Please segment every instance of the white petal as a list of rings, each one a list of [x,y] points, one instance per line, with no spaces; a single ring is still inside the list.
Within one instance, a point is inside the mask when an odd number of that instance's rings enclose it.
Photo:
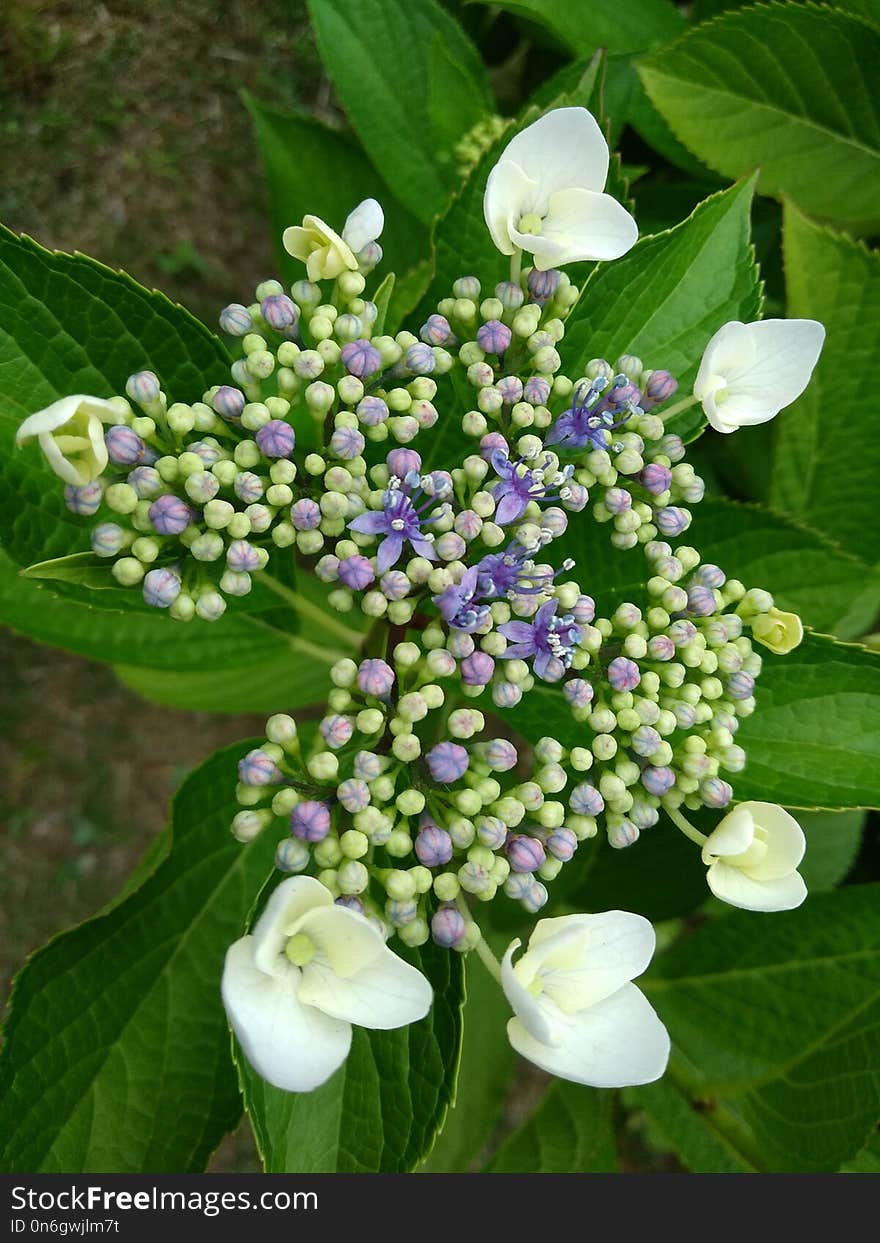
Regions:
[[[318,880],[305,876],[295,876],[282,881],[274,890],[252,931],[255,966],[269,974],[274,974],[282,966],[286,971],[287,961],[282,956],[285,945],[297,924],[308,911],[333,905],[332,895]]]
[[[291,256],[301,261],[306,261],[312,249],[313,237],[311,231],[300,225],[287,227],[282,234],[282,242],[285,249]]]
[[[610,195],[580,188],[556,191],[549,199],[547,214],[540,233],[547,244],[534,249],[535,266],[540,270],[581,260],[614,260],[629,251],[638,239],[638,229],[634,218]]]
[[[750,809],[753,805],[748,802],[739,805],[722,819],[707,839],[702,849],[702,861],[709,866],[719,857],[735,856],[743,854],[753,843],[755,826]]]
[[[702,403],[711,386],[709,381],[716,377],[723,377],[726,381],[733,373],[739,373],[753,364],[755,357],[755,342],[746,325],[738,321],[730,321],[713,335],[705,349],[693,387],[693,395]]]
[[[345,979],[353,976],[377,960],[385,946],[385,941],[377,926],[364,916],[344,907],[332,904],[308,911],[297,924],[294,931],[305,934],[313,943],[316,951],[315,957],[320,959],[337,975]]]
[[[353,252],[357,253],[380,236],[384,227],[384,211],[375,198],[366,198],[347,217],[341,236]]]
[[[549,196],[556,191],[576,187],[600,192],[604,187],[608,172],[609,154],[607,143],[595,118],[583,107],[553,109],[515,136],[502,153],[501,159],[518,165],[530,180],[538,183],[541,195],[533,208],[543,215]]]
[[[637,914],[615,910],[598,914],[574,915],[540,920],[531,936],[528,950],[516,967],[537,971],[545,993],[564,1013],[570,1014],[605,999],[646,970],[652,958],[656,944],[654,929],[648,920]],[[566,940],[573,933],[577,936],[576,942]]]
[[[230,1023],[248,1060],[257,1072],[270,1083],[283,1090],[301,1092],[310,1091],[326,1081],[345,1060],[351,1044],[351,1026],[300,1003],[297,996],[299,970],[288,963],[284,974],[270,977],[254,965],[253,938],[247,935],[233,944],[227,952],[222,982],[222,997]]]
[[[82,405],[88,413],[94,414],[104,422],[114,423],[118,421],[120,415],[114,409],[109,401],[88,395],[79,394],[62,398],[45,408],[30,415],[19,427],[16,434],[16,442],[19,444],[28,439],[46,432],[52,432],[72,419]]]
[[[316,956],[303,970],[299,993],[300,1000],[332,1016],[369,1029],[384,1030],[401,1027],[422,1019],[430,1010],[433,995],[431,985],[424,975],[382,944],[379,953],[371,963],[347,978],[337,975],[323,957]]]
[[[817,321],[804,319],[769,319],[746,325],[755,347],[755,359],[752,365],[740,375],[733,375],[730,380],[731,394],[772,400],[777,411],[792,403],[806,388],[821,352],[825,337],[825,327]]]
[[[86,476],[89,472],[82,469],[65,457],[52,434],[48,432],[39,434],[38,441],[41,449],[50,467],[55,474],[66,482],[76,486],[83,486],[90,481]]]
[[[760,881],[736,867],[730,866],[719,860],[710,867],[707,873],[709,887],[715,896],[731,905],[747,910],[768,912],[793,909],[803,902],[807,894],[806,886],[800,874],[795,871],[782,878]]]
[[[779,805],[763,802],[750,802],[740,805],[748,810],[755,824],[766,831],[767,853],[760,863],[748,868],[748,874],[758,881],[772,880],[786,877],[797,868],[804,856],[806,845],[805,835],[795,818]]]
[[[514,953],[522,943],[519,939],[514,939],[509,946],[501,963],[501,980],[503,991],[517,1018],[511,1022],[515,1022],[535,1040],[545,1046],[553,1045],[557,1038],[556,1025],[547,1013],[547,1003],[541,1004],[538,999],[528,992],[516,974],[512,959]]]
[[[530,180],[520,167],[503,159],[490,172],[484,195],[484,217],[494,243],[502,254],[509,255],[514,252],[515,246],[511,239],[511,227],[515,226],[522,215],[531,210],[538,193],[537,183]]]
[[[642,992],[634,984],[627,984],[605,1000],[569,1017],[561,1033],[561,1043],[551,1047],[535,1039],[517,1019],[510,1020],[507,1030],[510,1041],[516,1051],[549,1073],[575,1082],[603,1088],[628,1086],[652,1082],[664,1073],[668,1060],[670,1045],[668,1033]]]

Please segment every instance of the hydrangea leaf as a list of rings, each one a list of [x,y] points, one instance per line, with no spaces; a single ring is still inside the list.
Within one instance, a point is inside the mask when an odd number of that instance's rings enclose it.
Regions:
[[[707,1126],[755,1168],[771,1172],[835,1170],[862,1147],[880,1112],[880,885],[864,885],[811,896],[795,911],[762,915],[737,911],[696,931],[668,953],[658,957],[641,984],[669,1030],[674,1047],[669,1079],[700,1105]]]
[[[616,53],[637,52],[672,39],[681,32],[685,24],[683,16],[669,0],[632,0],[624,6],[612,0],[584,0],[576,5],[567,0],[505,0],[501,7],[507,11],[527,18],[548,29],[577,55],[582,56],[600,47]],[[488,4],[493,0],[476,0]]]
[[[458,24],[435,0],[423,0],[416,6],[401,0],[360,0],[355,6],[342,0],[309,0],[309,7],[323,61],[352,124],[375,167],[380,169],[399,200],[415,217],[427,225],[444,207],[460,179],[456,168],[455,147],[459,140],[493,110],[486,72],[472,44]]]
[[[613,1122],[614,1093],[557,1080],[551,1085],[530,1117],[500,1147],[486,1167],[487,1173],[611,1173],[617,1170],[617,1155]]]
[[[877,323],[880,316],[880,255],[851,240],[810,221],[788,203],[784,212],[783,244],[789,316],[820,319],[828,331],[822,355],[804,394],[774,421],[775,447],[770,496],[773,503],[816,527],[871,564],[880,563],[880,532],[876,520],[876,482],[880,466],[880,439],[877,435],[880,401],[874,384],[865,381],[875,367],[877,348]],[[845,422],[834,416],[836,411],[845,411]]]
[[[761,305],[761,288],[750,239],[750,210],[755,178],[750,178],[703,201],[686,220],[667,232],[642,238],[627,255],[615,262],[595,266],[567,323],[565,336],[559,347],[565,375],[580,376],[591,358],[606,358],[611,362],[624,353],[636,354],[650,369],[667,369],[679,380],[683,394],[688,392],[709,338],[728,320],[757,320]],[[692,440],[706,423],[698,407],[672,419],[668,429]]]
[[[873,232],[880,219],[880,110],[874,85],[880,49],[880,28],[859,16],[818,6],[771,3],[728,14],[686,32],[679,40],[642,60],[638,67],[649,97],[684,145],[721,174],[734,177],[758,166],[760,192],[775,196],[788,195],[808,212],[840,222],[857,231]]]
[[[248,746],[244,743],[217,753],[189,777],[174,800],[171,849],[156,871],[118,905],[58,937],[32,957],[16,980],[0,1063],[0,1131],[4,1169],[28,1172],[181,1172],[201,1170],[222,1136],[236,1124],[241,1106],[218,985],[227,946],[241,933],[253,896],[271,869],[274,843],[268,832],[246,847],[232,839],[228,826],[237,809],[234,795],[237,761]]]
[[[462,1036],[462,1006],[464,999],[464,967],[462,957],[428,943],[419,950],[396,950],[426,974],[435,989],[433,1008],[425,1019],[399,1030],[377,1032],[354,1027],[351,1053],[346,1062],[324,1086],[305,1094],[283,1092],[261,1080],[235,1048],[244,1101],[267,1173],[370,1172],[398,1173],[412,1170],[430,1150],[453,1096]]]

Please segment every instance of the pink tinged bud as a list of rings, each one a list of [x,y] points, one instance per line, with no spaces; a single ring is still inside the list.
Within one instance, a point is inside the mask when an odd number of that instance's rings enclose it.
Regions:
[[[631,748],[637,754],[646,758],[653,754],[661,744],[662,738],[658,731],[649,725],[642,725],[637,728],[632,737]]]
[[[688,588],[687,594],[688,600],[688,612],[696,616],[707,617],[716,612],[717,607],[714,593],[710,587],[697,584]]]
[[[755,686],[755,678],[742,670],[731,675],[726,682],[727,693],[733,698],[737,700],[747,699],[753,694]]]
[[[449,562],[458,560],[464,556],[467,546],[463,538],[453,530],[442,534],[435,542],[435,549],[439,558],[444,561]]]
[[[418,909],[416,902],[410,899],[404,900],[391,899],[386,902],[385,911],[387,918],[394,927],[403,927],[417,919]]]
[[[145,602],[152,607],[168,608],[181,592],[181,578],[171,570],[166,568],[157,568],[148,571],[143,581],[143,594]]]
[[[161,494],[164,485],[158,471],[152,466],[142,465],[137,467],[129,473],[126,480],[129,485],[134,488],[140,499],[154,499]]]
[[[492,688],[492,699],[496,706],[502,708],[513,708],[521,701],[523,692],[519,686],[513,683],[502,681],[494,684]]]
[[[679,436],[670,433],[662,437],[660,441],[656,443],[655,450],[656,453],[667,457],[674,463],[681,461],[685,455],[685,449],[683,441]]]
[[[578,842],[575,834],[564,826],[550,832],[547,839],[547,848],[554,857],[564,863],[570,861],[576,851]]]
[[[237,497],[246,504],[251,504],[257,502],[263,494],[264,489],[262,481],[257,475],[249,471],[243,471],[236,476],[233,482],[233,488]]]
[[[528,379],[523,390],[523,400],[533,405],[546,405],[550,394],[550,382],[543,377],[533,376]]]
[[[340,749],[351,739],[354,729],[353,722],[347,717],[337,714],[332,714],[321,721],[319,728],[322,736],[327,746],[334,750]]]
[[[382,576],[379,585],[383,595],[390,601],[398,601],[403,599],[408,595],[411,585],[410,581],[404,572],[396,570],[389,570]]]
[[[239,761],[238,768],[239,779],[244,785],[257,786],[278,785],[283,779],[283,775],[274,760],[264,751],[258,748],[251,751]]]
[[[278,419],[272,419],[257,430],[255,437],[259,449],[267,458],[278,459],[289,457],[293,453],[295,442],[295,436],[294,429],[285,421]]]
[[[604,502],[609,511],[615,515],[619,515],[624,513],[630,509],[632,505],[632,496],[626,489],[615,487],[607,489],[604,498]]]
[[[431,934],[435,943],[445,948],[452,948],[463,940],[466,934],[466,923],[464,918],[454,905],[441,905],[434,914],[431,921]]]
[[[575,620],[579,624],[588,624],[592,622],[595,616],[596,608],[594,600],[590,597],[585,595],[581,595],[576,602],[574,608],[571,610]]]
[[[395,681],[395,674],[390,665],[381,658],[371,658],[361,662],[357,675],[357,685],[362,692],[382,699],[387,697],[390,693]]]
[[[369,787],[363,779],[351,778],[342,782],[337,788],[337,798],[344,809],[352,814],[362,811],[370,804],[371,798]]]
[[[428,375],[434,371],[436,362],[432,348],[424,343],[416,343],[409,347],[405,356],[406,369],[415,374]]]
[[[353,769],[355,777],[367,782],[374,780],[382,773],[382,762],[379,756],[369,751],[359,751],[354,757]]]
[[[541,303],[548,301],[555,293],[559,285],[561,274],[558,270],[550,268],[544,271],[533,268],[529,273],[527,281],[529,291],[534,301]]]
[[[500,393],[504,404],[511,406],[522,400],[523,394],[523,384],[519,377],[513,376],[505,376],[498,380],[495,386]]]
[[[517,900],[522,900],[529,892],[534,882],[531,873],[521,873],[511,872],[505,882],[503,887],[506,895],[512,899]]]
[[[675,537],[681,534],[691,525],[691,514],[687,510],[673,506],[668,506],[655,511],[654,520],[660,532],[665,535]]]
[[[633,661],[625,657],[617,657],[609,663],[607,674],[609,683],[615,691],[625,692],[633,690],[640,684],[641,676],[638,665]]]
[[[454,521],[454,529],[465,541],[470,541],[476,538],[482,529],[483,520],[474,510],[466,509],[457,514]]]
[[[583,782],[572,790],[569,800],[569,806],[576,815],[597,816],[604,810],[604,799],[598,789],[589,782]]]
[[[445,741],[437,744],[426,753],[425,759],[432,777],[438,784],[451,784],[460,779],[467,770],[469,761],[468,751],[460,744]]]
[[[594,695],[593,687],[589,681],[581,678],[575,678],[565,682],[563,686],[563,692],[570,705],[574,708],[585,708],[591,703]]]
[[[100,481],[94,480],[82,486],[66,484],[64,488],[64,499],[66,507],[72,512],[84,516],[92,516],[100,506],[103,493]]]
[[[519,873],[531,873],[537,870],[546,860],[546,852],[541,842],[536,838],[520,834],[510,835],[507,843],[506,852],[512,871]]]
[[[511,329],[500,320],[489,320],[478,329],[476,336],[477,343],[484,352],[499,355],[504,353],[510,345],[512,337]]]
[[[639,474],[639,481],[646,490],[653,495],[658,495],[663,492],[668,491],[671,485],[672,479],[670,468],[658,463],[648,463]]]
[[[569,481],[565,486],[566,495],[563,500],[563,505],[569,511],[575,513],[581,512],[585,507],[589,499],[589,493],[587,488],[578,483]]]
[[[705,564],[698,567],[693,576],[693,581],[711,589],[718,589],[722,587],[726,581],[726,576],[723,570],[718,566],[711,564]]]
[[[125,390],[128,397],[142,406],[150,406],[158,400],[160,392],[160,384],[157,376],[152,371],[140,371],[129,376],[126,382]]]
[[[526,910],[532,913],[536,913],[544,907],[548,900],[548,892],[545,886],[539,882],[533,882],[527,893],[522,897],[521,901]]]
[[[343,346],[341,352],[341,361],[351,375],[362,378],[372,375],[381,368],[381,356],[378,350],[367,339],[358,339]]]
[[[524,292],[519,284],[511,281],[504,281],[495,286],[495,296],[507,310],[515,310],[520,308],[524,301]]]
[[[564,534],[568,527],[568,516],[565,511],[553,505],[543,512],[540,518],[541,529],[556,538]]]
[[[329,443],[330,452],[336,457],[344,461],[349,461],[359,456],[365,447],[365,440],[363,434],[355,428],[341,427],[334,430]]]
[[[278,843],[275,853],[275,864],[278,870],[287,873],[300,873],[308,866],[311,857],[308,848],[301,842],[295,839],[288,838]]]
[[[514,744],[505,739],[498,738],[488,741],[480,750],[481,757],[493,772],[504,772],[509,771],[515,767],[518,761],[518,755]]]
[[[124,466],[134,466],[143,460],[146,450],[146,445],[142,438],[126,425],[114,425],[105,432],[104,439],[110,461],[115,465]]]
[[[480,439],[480,456],[486,461],[490,460],[493,454],[496,450],[500,450],[506,455],[509,451],[509,447],[508,443],[502,434],[498,432],[488,432]]]
[[[453,852],[453,843],[449,833],[435,825],[429,825],[421,830],[417,836],[414,845],[415,852],[421,864],[427,867],[435,867],[444,865],[451,860]]]
[[[302,840],[310,842],[319,842],[326,837],[330,829],[330,812],[328,806],[323,802],[308,800],[299,803],[292,811],[290,817],[291,830],[294,836]]]
[[[497,850],[504,846],[508,835],[508,830],[503,821],[496,817],[488,816],[479,816],[476,822],[477,834],[480,844],[492,850]]]
[[[344,907],[362,915],[365,913],[365,907],[363,901],[356,895],[343,895],[335,899],[335,905]]]
[[[449,636],[447,643],[447,649],[455,658],[462,659],[468,657],[475,651],[475,644],[473,638],[468,634],[458,631],[452,631]]]
[[[339,581],[352,590],[362,590],[375,580],[373,566],[367,557],[357,554],[340,561],[338,568]]]
[[[231,336],[243,337],[253,330],[254,324],[252,317],[246,307],[240,304],[233,303],[224,308],[221,312],[219,318],[219,323],[222,331]]]
[[[226,557],[227,564],[232,571],[253,573],[260,568],[260,558],[258,549],[242,538],[231,542],[227,550]]]
[[[668,371],[658,370],[652,372],[646,384],[646,396],[656,403],[668,400],[678,390],[678,382]]]
[[[453,340],[454,335],[447,319],[441,315],[436,313],[430,315],[420,330],[419,335],[422,341],[430,345],[441,346],[445,345]]]
[[[304,498],[295,502],[290,508],[290,518],[293,526],[300,531],[312,530],[319,526],[322,518],[320,507],[313,499]]]
[[[389,409],[384,400],[376,396],[365,396],[358,404],[355,412],[360,423],[366,426],[375,426],[387,420],[389,416]]]
[[[651,660],[660,661],[668,661],[672,659],[675,653],[675,645],[671,639],[665,635],[652,636],[648,641],[648,656]]]
[[[224,418],[235,420],[240,419],[244,408],[245,402],[244,394],[238,389],[231,386],[220,386],[213,397],[213,409]]]
[[[671,768],[664,766],[649,766],[643,771],[641,779],[642,784],[648,793],[660,798],[675,786],[676,780],[676,774]]]
[[[291,298],[283,294],[273,294],[261,301],[260,309],[264,320],[270,327],[279,332],[283,332],[295,326],[299,317],[299,310]]]
[[[722,808],[728,805],[733,796],[733,789],[726,781],[713,776],[700,784],[700,794],[705,805],[712,808]]]
[[[419,472],[421,468],[421,456],[414,450],[403,448],[397,448],[390,451],[385,459],[390,473],[403,480],[409,472]]]
[[[463,683],[470,686],[484,686],[490,682],[495,670],[495,660],[487,653],[480,650],[476,650],[462,661],[460,670]]]
[[[639,836],[639,829],[630,819],[623,819],[617,823],[607,825],[607,835],[609,843],[614,849],[623,849],[635,843]]]
[[[694,624],[686,619],[676,619],[669,627],[667,632],[668,636],[672,641],[676,647],[682,647],[688,645],[696,636],[697,630]]]
[[[124,539],[123,529],[116,523],[101,523],[90,532],[90,542],[92,551],[97,555],[103,557],[114,557],[122,547]]]
[[[193,520],[194,512],[185,502],[175,495],[166,494],[157,498],[149,508],[148,513],[149,521],[157,532],[164,535],[180,535]]]
[[[672,710],[680,729],[690,729],[696,722],[697,712],[694,706],[684,701],[678,701]]]

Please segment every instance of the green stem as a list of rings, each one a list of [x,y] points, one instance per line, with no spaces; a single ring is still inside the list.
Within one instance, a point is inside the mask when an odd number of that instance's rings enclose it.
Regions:
[[[501,984],[501,966],[486,942],[481,931],[479,940],[474,947],[477,954],[483,964],[496,983]],[[456,906],[467,922],[476,924],[463,897],[460,893],[456,898]]]
[[[660,418],[665,421],[676,415],[689,409],[699,401],[695,396],[689,396],[674,404],[664,411],[658,412]]]
[[[286,586],[262,570],[259,575],[259,582],[263,583],[288,603],[302,616],[310,619],[318,624],[325,630],[334,634],[349,647],[359,649],[362,641],[362,636],[349,628],[330,614],[294,590]]]
[[[517,247],[511,257],[510,266],[510,281],[515,284],[519,284],[521,279],[522,259],[523,251]]]
[[[697,830],[682,814],[678,809],[668,806],[664,804],[664,810],[676,826],[693,842],[702,847],[708,841],[707,837]]]

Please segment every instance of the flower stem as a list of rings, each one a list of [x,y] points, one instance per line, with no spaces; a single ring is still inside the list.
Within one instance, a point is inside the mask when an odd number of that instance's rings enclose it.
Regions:
[[[496,983],[501,984],[501,969],[498,961],[486,942],[481,932],[479,940],[474,947],[477,954],[483,964]],[[463,897],[460,893],[456,898],[456,906],[467,922],[476,924]]]
[[[661,419],[665,421],[680,413],[690,409],[693,405],[697,403],[698,399],[692,395],[674,404],[664,411],[658,412]]]
[[[664,804],[664,810],[673,822],[688,838],[699,846],[703,846],[707,842],[707,837],[696,829],[682,814],[678,809],[668,806]]]
[[[350,629],[341,622],[337,621],[333,616],[298,592],[288,587],[264,571],[260,571],[259,580],[288,603],[302,616],[310,619],[320,625],[324,630],[334,634],[349,647],[360,648],[363,636]]]
[[[510,267],[510,281],[515,284],[519,284],[521,279],[522,257],[522,249],[516,248],[511,256]]]

